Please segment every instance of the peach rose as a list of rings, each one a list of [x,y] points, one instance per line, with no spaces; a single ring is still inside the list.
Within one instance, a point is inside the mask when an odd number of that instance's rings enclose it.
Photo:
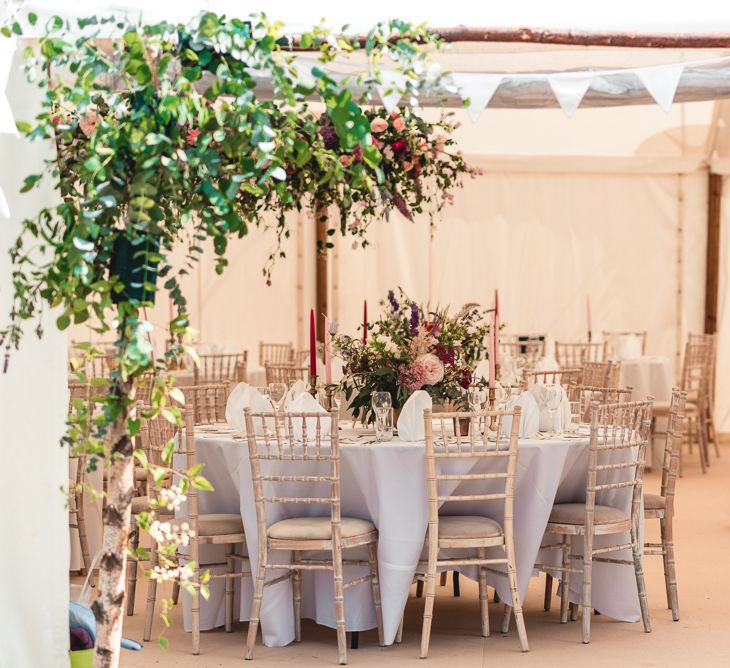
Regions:
[[[416,358],[415,362],[419,364],[425,373],[425,385],[433,385],[442,381],[444,377],[444,365],[436,355],[429,353],[425,353]]]
[[[388,123],[386,119],[380,118],[374,118],[371,122],[370,127],[372,133],[379,133],[385,131],[388,127]]]
[[[405,120],[401,117],[397,117],[393,122],[393,126],[396,131],[400,132],[404,130],[406,126]]]
[[[405,161],[403,164],[403,169],[406,171],[410,171],[413,167],[413,163],[408,161]]]
[[[340,156],[339,160],[342,165],[346,167],[350,166],[352,162],[352,158],[350,155],[344,154]]]

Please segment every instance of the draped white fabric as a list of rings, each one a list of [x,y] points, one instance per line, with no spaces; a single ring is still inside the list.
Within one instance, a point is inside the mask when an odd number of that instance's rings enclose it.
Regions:
[[[7,375],[0,374],[0,423],[3,429],[1,447],[3,461],[14,470],[14,475],[5,475],[0,490],[3,525],[2,571],[5,575],[0,592],[0,645],[3,649],[0,664],[20,668],[66,668],[68,664],[68,600],[69,536],[66,500],[59,488],[68,485],[67,451],[59,446],[67,407],[65,336],[56,330],[54,312],[46,312],[41,321],[46,334],[39,342],[33,331],[35,323],[29,323],[20,351],[13,351]],[[35,191],[36,197],[19,196],[24,175],[41,172],[45,152],[42,143],[29,144],[8,134],[0,134],[0,184],[8,199],[11,221],[0,218],[0,326],[5,326],[10,308],[11,268],[8,251],[20,229],[19,220],[52,201],[53,193],[47,186]],[[17,118],[32,117],[39,101],[35,91],[22,84],[18,53],[10,74],[11,106]]]

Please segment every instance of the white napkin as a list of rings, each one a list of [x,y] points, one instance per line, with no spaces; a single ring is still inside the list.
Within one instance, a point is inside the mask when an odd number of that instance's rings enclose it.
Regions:
[[[285,410],[290,411],[290,406],[302,393],[306,393],[307,387],[306,383],[301,379],[293,383],[289,391],[287,392],[284,403]]]
[[[290,404],[286,410],[293,413],[312,412],[326,414],[328,413],[309,392],[301,392]],[[293,418],[292,421],[294,439],[300,441],[303,437],[303,420],[298,418]],[[308,441],[313,441],[316,434],[316,418],[306,418],[306,424]],[[329,437],[330,433],[330,420],[320,421],[322,437]]]
[[[641,342],[638,336],[634,334],[627,334],[625,335],[616,335],[609,337],[608,344],[608,356],[610,360],[618,361],[636,359],[642,357]]]
[[[553,415],[546,402],[547,394],[547,386],[543,384],[535,384],[529,390],[536,402],[539,409],[539,431],[561,431],[568,425],[570,418],[570,407],[565,389],[561,387],[561,396],[560,403],[557,409],[555,420],[557,424],[553,424]]]
[[[552,371],[558,371],[560,367],[554,357],[546,356],[541,358],[536,362],[534,370],[537,371],[543,371],[547,372]]]
[[[426,391],[420,390],[416,390],[408,399],[402,408],[400,415],[397,422],[398,435],[400,440],[405,441],[421,441],[425,439],[424,416],[424,410],[433,406],[432,398]]]
[[[534,397],[529,391],[524,391],[517,397],[512,397],[507,404],[507,410],[511,412],[517,405],[522,408],[519,434],[520,438],[531,438],[539,431],[540,421],[540,410]],[[508,417],[503,419],[503,434],[508,435],[512,427],[512,418]]]
[[[254,387],[249,386],[247,383],[242,382],[237,384],[227,399],[225,416],[227,423],[236,431],[240,433],[246,433],[244,408],[249,408],[254,412],[269,412],[273,410],[271,403]],[[260,420],[256,420],[254,427],[256,435],[263,435],[263,426]],[[271,426],[273,429],[273,422]]]
[[[473,379],[475,383],[482,379],[488,382],[489,376],[489,360],[481,360],[476,367],[473,375]]]

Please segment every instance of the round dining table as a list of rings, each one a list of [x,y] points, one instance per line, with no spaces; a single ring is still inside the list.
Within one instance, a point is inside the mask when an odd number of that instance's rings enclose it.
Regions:
[[[422,556],[428,521],[425,442],[375,442],[372,433],[341,428],[340,440],[342,515],[372,520],[378,530],[378,563],[386,645],[393,642],[404,611],[419,560]],[[584,501],[588,460],[588,434],[520,439],[515,487],[514,528],[518,585],[523,599],[537,562],[545,563],[559,551],[547,550],[537,558],[553,503]],[[196,427],[196,455],[215,491],[198,494],[199,513],[241,513],[251,568],[255,574],[258,537],[254,493],[246,439],[225,424]],[[640,617],[636,582],[633,567],[596,562],[593,573],[593,607],[609,616],[624,621],[637,621]],[[265,589],[261,617],[263,639],[267,646],[283,646],[295,640],[291,582],[285,580]],[[303,572],[302,615],[324,625],[335,628],[335,612],[331,572]],[[346,590],[345,598],[347,631],[361,631],[377,627],[370,587],[363,585]],[[201,600],[201,629],[206,630],[224,624],[224,586],[222,580],[212,580],[209,600]],[[502,522],[502,505],[493,501],[443,504],[440,513],[484,515]],[[236,580],[235,607],[241,620],[248,620],[253,592],[251,578]],[[300,505],[277,506],[266,519],[270,523],[303,512]],[[200,564],[220,562],[219,546],[201,546]],[[511,601],[506,578],[494,576],[489,580],[503,601]],[[629,511],[630,500],[622,489],[603,501]],[[572,578],[570,597],[575,603],[581,601],[581,578]],[[345,567],[345,581],[364,575],[363,567]],[[184,596],[184,627],[190,631],[190,599]],[[628,535],[612,537],[626,544]],[[467,568],[460,572],[469,577],[473,575]],[[277,573],[268,573],[266,579],[276,577]],[[319,513],[329,513],[325,505]]]

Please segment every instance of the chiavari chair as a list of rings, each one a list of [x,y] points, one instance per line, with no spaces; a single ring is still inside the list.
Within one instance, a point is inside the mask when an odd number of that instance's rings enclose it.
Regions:
[[[263,367],[268,363],[277,365],[291,363],[294,357],[294,349],[292,343],[271,343],[260,341],[259,346],[259,365]]]
[[[706,384],[706,395],[707,399],[704,404],[703,420],[707,434],[707,441],[713,443],[715,453],[719,458],[719,449],[714,420],[716,380],[717,350],[717,334],[694,334],[690,333],[688,339],[691,344],[698,343],[703,343],[708,346]]]
[[[301,640],[301,571],[329,570],[333,572],[339,664],[347,663],[346,631],[344,593],[347,588],[367,582],[371,585],[378,625],[379,641],[383,646],[383,631],[377,559],[378,532],[372,522],[363,519],[341,516],[340,459],[338,436],[338,412],[324,413],[253,413],[246,407],[245,415],[258,527],[258,561],[253,602],[248,630],[246,659],[252,659],[265,587],[292,579],[296,642]],[[318,507],[327,516],[311,516],[293,517],[270,523],[267,508],[282,504],[299,504]],[[369,574],[348,582],[343,580],[343,565],[368,566]],[[367,561],[343,559],[343,550],[365,546],[369,552]],[[287,570],[285,575],[266,581],[267,570]],[[321,558],[306,558],[301,555],[306,552],[324,552],[329,556]],[[278,474],[284,461],[296,467],[296,471]],[[276,556],[283,551],[290,552],[291,560],[284,559]],[[260,423],[262,436],[256,436],[255,423]],[[300,487],[293,488],[291,482],[296,482]],[[295,437],[297,428],[302,433]]]
[[[185,406],[193,406],[195,424],[213,424],[226,422],[226,405],[229,392],[229,383],[218,383],[195,386],[184,386],[180,388],[185,398]]]
[[[430,408],[424,411],[429,518],[426,541],[428,560],[418,564],[418,571],[426,576],[424,613],[420,654],[422,659],[428,655],[436,585],[436,574],[439,569],[453,570],[464,565],[477,566],[479,570],[479,593],[483,636],[489,636],[487,589],[487,572],[508,578],[512,599],[506,608],[505,621],[508,625],[508,610],[514,610],[520,644],[523,652],[529,649],[516,576],[513,520],[514,488],[521,407],[515,407],[512,411],[448,412],[433,414]],[[476,501],[495,503],[500,508],[501,522],[491,517],[476,515],[452,515],[452,508],[462,503]],[[489,443],[487,429],[480,436],[478,426],[481,420],[494,420],[496,431],[495,446]],[[475,466],[468,472],[444,471],[450,462],[460,462],[472,460]],[[453,427],[462,420],[468,420],[470,425],[468,437],[461,436],[461,430]],[[488,548],[500,548],[503,553],[488,557]],[[448,514],[439,514],[441,504],[448,504]],[[508,431],[503,420],[511,417],[511,426]],[[441,549],[449,551],[449,557],[439,555]],[[444,485],[454,492],[444,494]],[[456,557],[454,550],[467,551]],[[434,419],[438,423],[434,437]],[[506,572],[493,567],[502,565]]]
[[[589,644],[592,607],[592,569],[595,562],[634,566],[644,631],[651,632],[639,533],[645,452],[651,420],[652,398],[643,401],[600,405],[594,402],[591,407],[591,427],[585,501],[578,503],[561,503],[553,506],[544,535],[561,537],[562,541],[556,544],[550,543],[540,546],[546,550],[561,550],[562,565],[536,564],[536,568],[548,572],[560,572],[562,576],[560,621],[567,624],[571,574],[582,574],[582,641]],[[594,547],[595,537],[625,534],[630,534],[630,543],[620,542],[602,547]],[[620,502],[615,495],[618,489],[631,494],[629,512],[615,506]],[[610,553],[630,549],[632,553],[632,560],[605,556]],[[572,537],[582,538],[582,555],[572,554]],[[571,566],[572,561],[582,561],[582,568]]]
[[[309,379],[309,375],[310,369],[308,365],[297,365],[293,363],[281,364],[273,364],[267,363],[265,366],[266,380],[267,384],[276,382],[285,384],[288,386],[297,381],[302,380],[306,383]]]
[[[619,384],[620,380],[621,362],[587,362],[582,366],[581,384],[589,386],[613,388],[617,388]]]
[[[197,385],[222,382],[247,382],[247,368],[248,352],[244,351],[240,353],[205,354],[199,355],[199,365],[195,365],[193,371],[194,375],[193,384]]]
[[[503,340],[500,337],[500,354],[506,358],[521,358],[524,362],[525,368],[532,368],[544,356],[545,350],[545,342],[538,340],[519,341]]]
[[[692,452],[693,439],[697,439],[701,469],[704,474],[709,463],[708,435],[704,418],[706,414],[706,404],[709,400],[707,379],[708,367],[708,356],[712,355],[707,341],[688,341],[685,348],[680,388],[687,393],[687,397],[684,408],[684,414],[687,419],[686,426],[690,452]],[[655,423],[657,418],[669,417],[670,407],[670,402],[655,402],[654,413]],[[653,432],[656,433],[656,424],[654,424]]]
[[[632,336],[637,338],[640,344],[641,352],[641,356],[646,356],[647,340],[647,331],[631,331],[611,332],[603,330],[602,335],[603,340],[607,342],[609,351],[609,353],[615,344],[614,342],[618,341],[623,337],[628,337]]]
[[[660,524],[660,543],[644,542],[644,555],[662,555],[668,608],[672,610],[672,619],[679,622],[679,610],[673,536],[673,523],[676,480],[678,473],[682,439],[682,422],[684,418],[684,407],[687,393],[673,388],[670,406],[670,410],[663,457],[661,485],[659,494],[644,494],[644,519],[657,519]]]
[[[198,514],[198,489],[191,484],[187,491],[187,516],[170,519],[169,524],[175,530],[185,530],[186,524],[191,532],[189,543],[189,555],[179,552],[176,556],[177,564],[188,559],[195,565],[190,582],[194,586],[191,592],[192,650],[194,655],[200,654],[200,588],[201,580],[200,545],[223,545],[225,550],[225,561],[206,565],[206,569],[225,565],[225,573],[210,573],[210,579],[225,579],[225,632],[232,632],[234,589],[234,579],[251,576],[250,571],[235,571],[235,562],[248,561],[243,550],[239,553],[234,551],[235,546],[245,544],[245,538],[242,519],[239,514]],[[184,455],[188,471],[197,465],[195,430],[196,424],[195,416],[200,413],[189,403],[184,410],[184,432],[178,435],[176,454]],[[143,639],[148,642],[151,636],[156,597],[157,581],[153,578],[149,578],[147,606]],[[157,544],[153,543],[151,553],[151,571],[155,569],[166,555],[162,555]],[[154,488],[150,487],[151,499],[155,494]]]
[[[524,375],[527,387],[530,387],[537,384],[548,385],[561,385],[566,388],[572,384],[577,384],[581,381],[582,372],[582,368],[564,368],[559,370],[549,371],[526,371]]]
[[[569,402],[575,402],[579,403],[581,412],[581,419],[584,421],[590,421],[591,415],[591,407],[594,402],[603,405],[623,404],[632,401],[633,389],[632,385],[624,388],[603,387],[578,384],[571,384],[567,390],[567,394]]]
[[[603,362],[606,358],[606,349],[607,347],[605,342],[579,342],[575,343],[571,342],[559,342],[555,341],[555,357],[559,367],[575,368],[584,366],[588,362]]]

